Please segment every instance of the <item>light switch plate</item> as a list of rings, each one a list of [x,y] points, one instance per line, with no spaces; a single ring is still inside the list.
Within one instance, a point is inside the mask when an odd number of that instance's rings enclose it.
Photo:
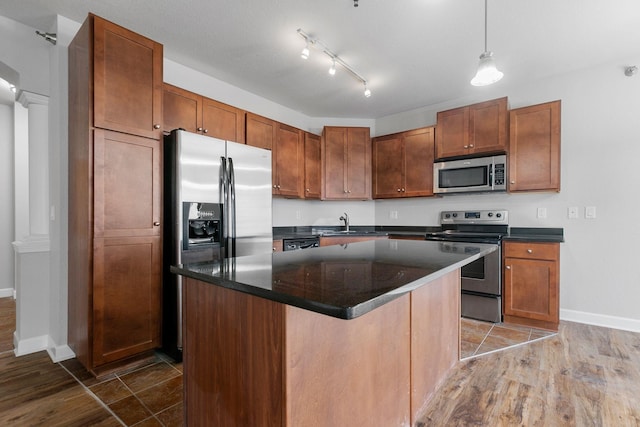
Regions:
[[[590,219],[595,219],[596,217],[596,207],[594,206],[589,206],[585,207],[585,218]]]
[[[538,207],[540,208],[537,208],[537,218],[542,219],[547,218],[547,209],[542,207]]]
[[[390,212],[390,219],[398,219],[398,211],[393,210],[391,211]]]
[[[577,206],[573,206],[568,208],[568,214],[567,214],[569,219],[576,219],[579,217],[578,208]]]

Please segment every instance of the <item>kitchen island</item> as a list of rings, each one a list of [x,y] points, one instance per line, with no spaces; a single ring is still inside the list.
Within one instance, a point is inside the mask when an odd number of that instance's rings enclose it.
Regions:
[[[495,250],[492,245],[470,244],[456,252],[438,242],[395,240],[376,240],[300,251],[242,257],[213,262],[172,267],[172,271],[184,276],[183,301],[184,395],[185,425],[248,426],[331,426],[341,425],[404,426],[414,425],[423,407],[451,368],[459,361],[460,295],[459,268]]]

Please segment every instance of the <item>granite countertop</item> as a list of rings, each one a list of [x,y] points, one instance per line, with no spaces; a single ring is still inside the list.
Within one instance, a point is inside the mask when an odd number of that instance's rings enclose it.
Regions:
[[[503,240],[512,241],[548,242],[555,243],[559,243],[564,242],[563,228],[550,228],[528,227],[510,227],[508,235],[503,238]]]
[[[452,242],[445,242],[379,239],[345,245],[336,245],[299,251],[280,252],[233,258],[220,261],[172,266],[171,271],[177,274],[231,289],[335,317],[345,319],[356,318],[378,307],[496,250],[494,245],[460,243],[455,253],[451,251]]]

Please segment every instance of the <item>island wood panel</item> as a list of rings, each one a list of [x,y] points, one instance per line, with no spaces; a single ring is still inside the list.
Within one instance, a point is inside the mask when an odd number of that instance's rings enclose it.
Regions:
[[[184,277],[183,371],[184,379],[184,425],[226,427],[249,426],[256,427],[283,426],[284,394],[283,383],[284,305],[268,300]]]
[[[425,409],[429,401],[446,378],[449,371],[459,361],[460,347],[460,270],[456,270],[415,290],[411,294],[411,409],[411,425],[415,425],[419,416]]]
[[[321,236],[319,244],[322,248],[323,246],[340,245],[345,245],[350,243],[354,243],[372,240],[382,239],[386,239],[389,237],[385,235],[362,235],[358,236],[350,235],[352,236],[347,235],[343,236],[338,235],[338,236]]]
[[[356,319],[342,320],[287,305],[286,388],[287,397],[286,426],[363,426],[367,425],[396,426],[407,425],[410,409],[410,328],[409,295],[405,295]]]

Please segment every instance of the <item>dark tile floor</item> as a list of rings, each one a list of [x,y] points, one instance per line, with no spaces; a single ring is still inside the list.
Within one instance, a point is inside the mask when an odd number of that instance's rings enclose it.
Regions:
[[[175,363],[161,353],[157,353],[155,360],[145,366],[132,370],[111,374],[98,380],[88,373],[75,358],[59,363],[84,386],[98,399],[126,426],[158,426],[171,427],[183,425],[182,365]]]

